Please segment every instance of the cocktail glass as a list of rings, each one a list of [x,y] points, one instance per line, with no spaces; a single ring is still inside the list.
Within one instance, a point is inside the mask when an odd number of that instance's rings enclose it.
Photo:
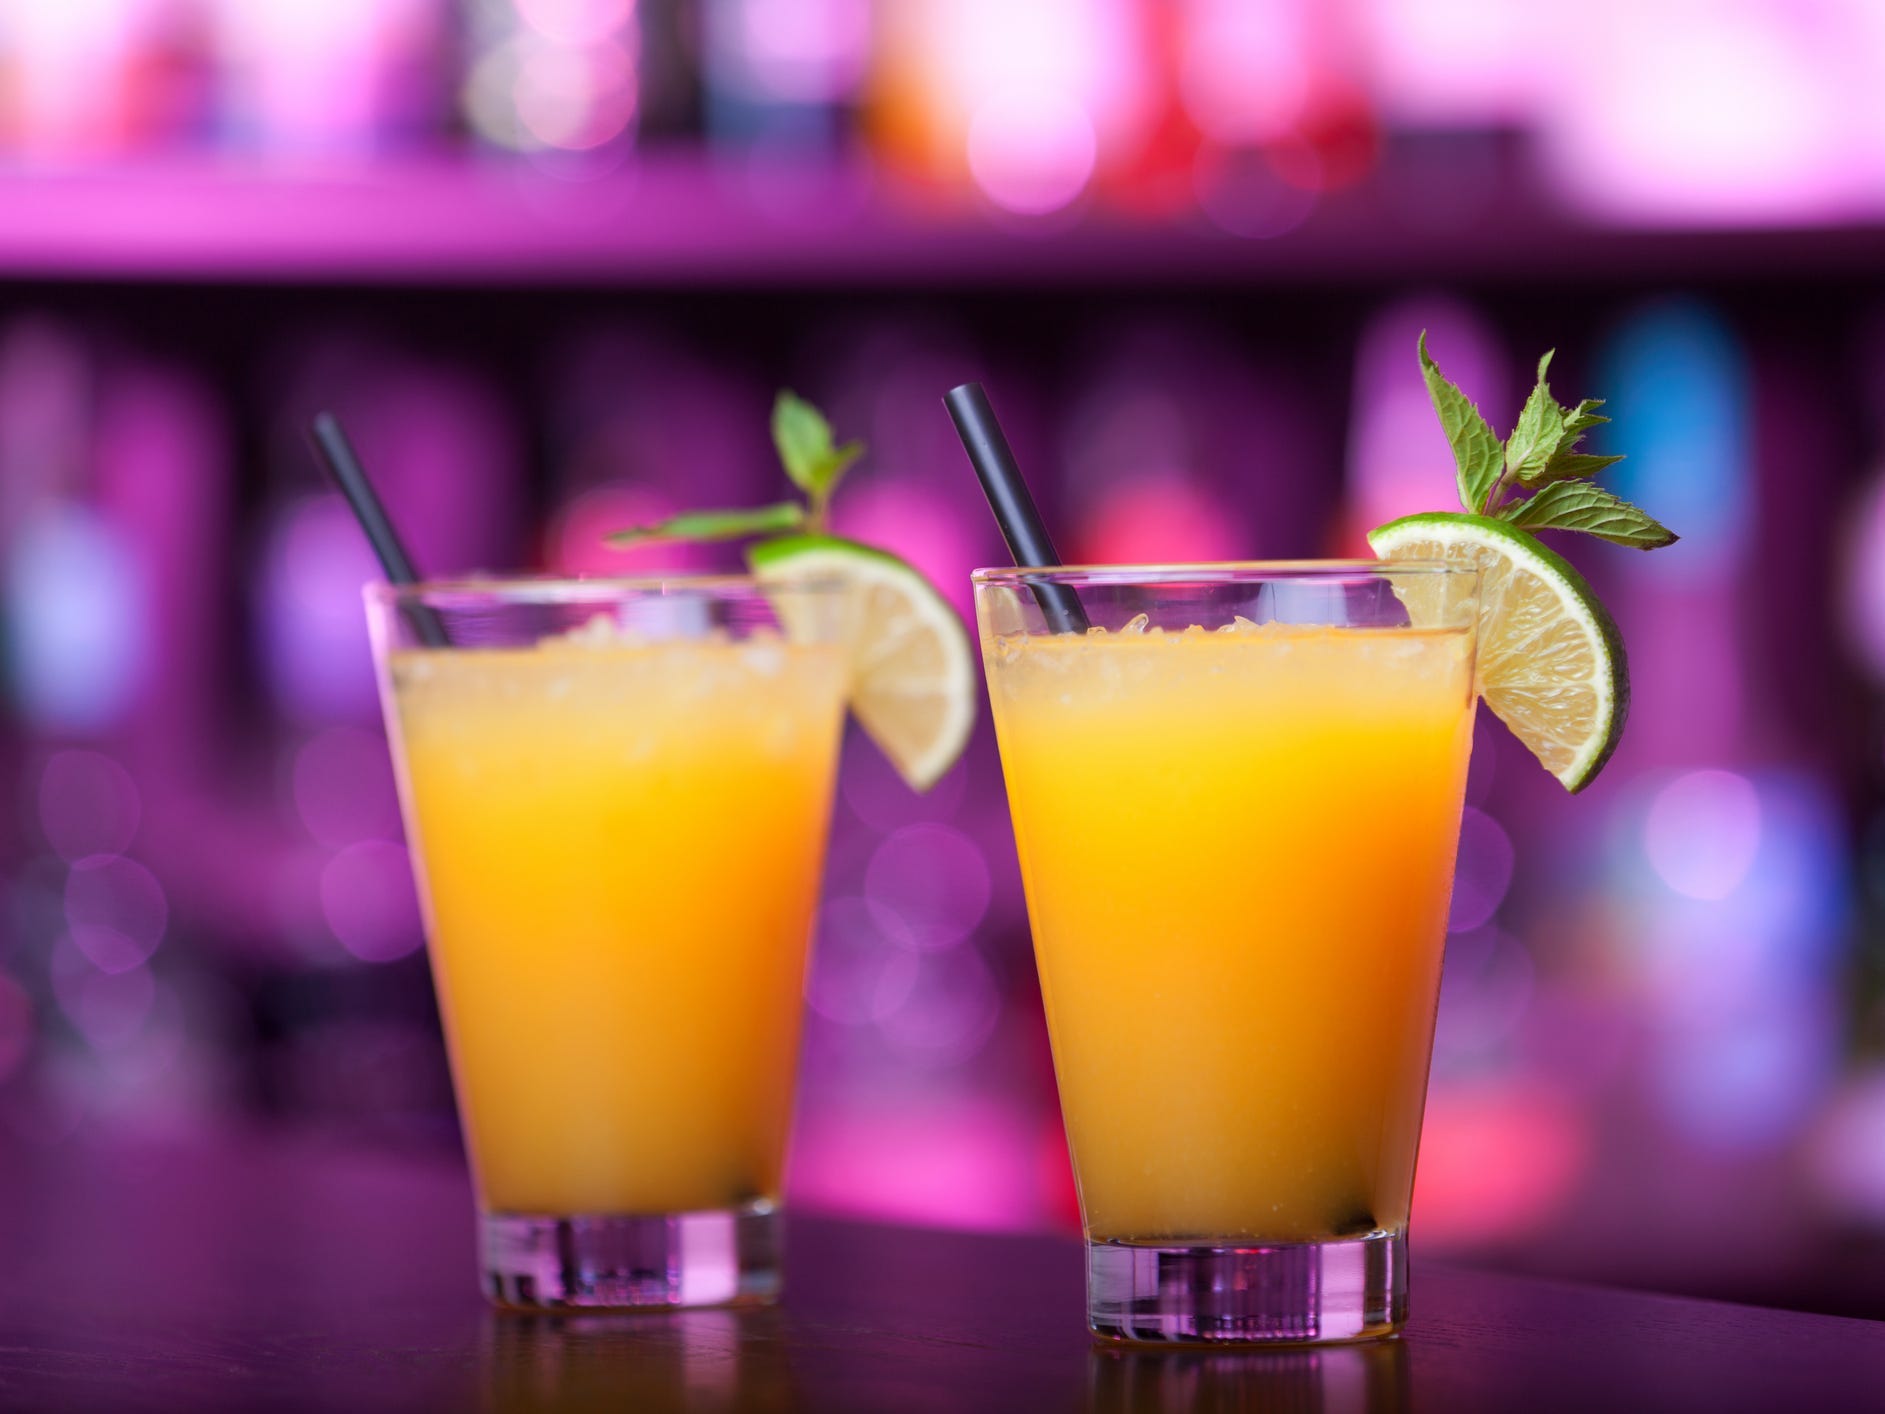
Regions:
[[[675,1306],[768,1300],[780,1287],[777,1211],[793,1095],[806,955],[819,888],[847,675],[845,590],[838,583],[764,587],[742,577],[604,581],[473,581],[366,589],[368,613],[462,1124],[480,1205],[481,1280],[494,1303],[525,1308]]]
[[[1406,1234],[1474,714],[1476,571],[1448,564],[1327,563],[982,570],[974,576],[982,647],[1087,1243],[1089,1325],[1100,1335],[1144,1342],[1342,1341],[1391,1333],[1406,1316]],[[1043,605],[1064,604],[1075,593],[1093,631],[1056,633]]]

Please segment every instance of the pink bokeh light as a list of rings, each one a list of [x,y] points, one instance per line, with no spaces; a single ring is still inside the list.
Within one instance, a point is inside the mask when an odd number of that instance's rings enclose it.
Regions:
[[[392,962],[416,951],[424,944],[415,889],[406,848],[382,841],[362,841],[340,851],[328,863],[320,875],[319,892],[322,913],[337,942],[353,957],[372,963]]]
[[[1413,1206],[1414,1220],[1422,1239],[1437,1246],[1459,1246],[1521,1237],[1545,1224],[1569,1198],[1591,1157],[1591,1138],[1583,1113],[1566,1098],[1535,1080],[1517,1077],[1455,1085],[1435,1085],[1427,1100]]]
[[[1851,1077],[1816,1126],[1808,1150],[1810,1170],[1820,1202],[1837,1217],[1885,1227],[1885,1067],[1874,1063]]]
[[[914,477],[878,475],[866,470],[855,483],[847,482],[838,499],[832,527],[837,533],[889,547],[922,570],[963,613],[972,613],[969,574],[980,566],[984,543],[981,524],[968,521],[968,512],[978,508],[939,489],[933,482]]]
[[[1516,861],[1516,851],[1509,835],[1499,823],[1479,808],[1468,806],[1464,809],[1448,928],[1450,932],[1465,932],[1481,927],[1493,918],[1511,885]]]
[[[0,54],[11,60],[9,107],[28,154],[86,158],[108,152],[121,138],[126,118],[126,95],[119,79],[139,37],[140,6],[121,0],[48,4],[35,0],[0,0]]]
[[[1738,999],[1721,998],[1713,1009],[1689,1008],[1670,1020],[1647,1077],[1664,1113],[1689,1140],[1717,1153],[1758,1152],[1775,1148],[1801,1132],[1811,1120],[1839,1065],[1837,1027],[1832,1000],[1823,994],[1769,977],[1761,990]]]
[[[990,969],[977,948],[967,945],[920,953],[918,973],[904,1002],[878,1021],[878,1030],[891,1050],[916,1068],[939,1070],[959,1065],[978,1054],[990,1039],[1000,1019],[1002,999]]]
[[[65,939],[54,950],[50,970],[53,991],[65,1016],[96,1050],[120,1051],[138,1039],[148,1021],[156,998],[157,983],[149,967],[138,966],[115,972],[101,971],[88,957]]]
[[[883,1020],[904,1004],[917,980],[918,964],[908,937],[900,936],[898,922],[859,897],[838,897],[827,900],[821,909],[806,989],[808,1002],[816,1013],[842,1025],[862,1025]]]
[[[1089,563],[1116,564],[1235,560],[1248,553],[1238,534],[1238,519],[1222,498],[1193,479],[1176,473],[1125,477],[1093,497],[1075,529],[1078,560]]]
[[[38,795],[40,826],[50,847],[70,864],[93,855],[117,855],[127,850],[136,835],[143,807],[138,786],[127,770],[110,756],[90,750],[65,750],[50,756],[41,774]]]
[[[1187,0],[1179,7],[1183,17],[1176,83],[1187,115],[1210,140],[1225,147],[1263,144],[1290,132],[1303,113],[1309,72],[1308,33],[1313,23],[1307,0]]]
[[[1145,61],[1145,16],[1131,0],[1035,0],[1019,7],[1004,0],[924,0],[901,18],[915,27],[912,61],[918,68],[912,96],[924,110],[937,142],[994,204],[1017,214],[1041,215],[1062,209],[1081,195],[1098,172],[1110,163],[1130,164],[1151,137],[1157,81]]]
[[[1263,240],[1278,238],[1301,226],[1315,208],[1319,197],[1314,187],[1284,180],[1271,160],[1253,153],[1229,152],[1206,148],[1199,151],[1193,165],[1193,193],[1203,213],[1218,227],[1239,238]]]
[[[965,940],[982,920],[989,905],[991,884],[988,866],[980,847],[966,834],[946,824],[924,823],[901,828],[884,839],[875,849],[866,872],[866,894],[873,912],[902,943],[923,951],[951,947]]]
[[[1481,0],[1387,0],[1370,8],[1372,23],[1363,43],[1371,81],[1385,110],[1398,121],[1427,128],[1464,129],[1524,122],[1553,97],[1548,58],[1567,7],[1543,3],[1488,5]]]
[[[910,824],[948,821],[957,813],[967,792],[971,771],[960,766],[946,773],[928,792],[920,796],[911,791],[885,756],[859,731],[849,732],[838,778],[840,797],[863,824],[886,834]]]
[[[293,720],[318,725],[339,721],[367,721],[378,713],[378,700],[360,595],[362,586],[383,576],[343,500],[332,494],[287,503],[279,512],[263,555],[260,592],[261,621],[257,626],[270,682],[282,711]]]
[[[1879,80],[1876,68],[1856,56],[1885,37],[1876,18],[1867,23],[1859,5],[1845,23],[1802,22],[1800,8],[1778,3],[1751,3],[1713,9],[1703,24],[1687,0],[1603,0],[1586,6],[1580,21],[1584,41],[1567,51],[1561,80],[1540,116],[1548,166],[1564,192],[1589,212],[1644,223],[1763,225],[1855,219],[1878,212],[1877,152],[1864,120]]]
[[[1033,1114],[995,1100],[945,1097],[928,1104],[838,1106],[804,1114],[794,1138],[787,1189],[793,1205],[959,1229],[1012,1230],[1036,1226],[1051,1206],[1057,1173],[1046,1161]]]
[[[154,953],[163,939],[170,912],[165,890],[152,872],[136,861],[120,856],[94,856],[73,866],[67,878],[64,897],[66,923],[73,943],[99,969],[112,974],[138,967]]]
[[[292,793],[297,814],[311,837],[326,848],[338,849],[367,838],[398,839],[400,835],[399,807],[387,743],[381,734],[360,728],[338,727],[316,734],[295,755],[292,770]]]
[[[856,93],[866,75],[870,54],[871,0],[795,0],[789,4],[771,0],[718,0],[706,8],[710,69],[716,81],[749,97],[777,103],[811,105],[836,103]]]
[[[994,96],[977,107],[971,119],[967,144],[968,168],[978,187],[999,207],[1023,215],[1042,215],[1061,209],[1076,199],[1091,180],[1097,163],[1097,139],[1089,113],[1075,100],[1048,92]]]
[[[1658,791],[1644,821],[1644,848],[1654,870],[1671,889],[1690,898],[1713,901],[1730,897],[1745,879],[1761,848],[1762,814],[1759,796],[1748,778],[1729,771],[1705,770],[1681,775]]]
[[[405,96],[396,82],[401,60],[436,34],[436,9],[426,0],[223,0],[210,8],[223,82],[227,124],[253,143],[276,151],[353,155],[372,151],[381,124],[393,117]]]
[[[637,87],[632,55],[620,44],[602,43],[579,48],[547,45],[531,49],[521,60],[513,86],[513,97],[518,121],[531,138],[548,147],[569,151],[587,151],[607,144],[627,129],[637,110]]]
[[[82,501],[46,498],[30,509],[0,564],[0,600],[8,607],[8,641],[0,649],[23,715],[52,736],[93,733],[120,725],[135,706],[144,681],[154,635],[145,619],[149,597],[139,575],[140,561],[125,530]]]
[[[1839,550],[1842,563],[1841,594],[1844,626],[1854,652],[1869,675],[1876,681],[1885,681],[1885,469],[1874,469],[1851,507],[1839,519],[1845,528]]]
[[[522,23],[544,37],[562,44],[575,45],[591,44],[607,39],[630,21],[635,12],[635,0],[511,0],[512,7]]]
[[[1498,928],[1486,927],[1448,937],[1435,1043],[1435,1067],[1455,1061],[1482,1062],[1514,1036],[1529,1008],[1536,983],[1536,967],[1521,941]]]

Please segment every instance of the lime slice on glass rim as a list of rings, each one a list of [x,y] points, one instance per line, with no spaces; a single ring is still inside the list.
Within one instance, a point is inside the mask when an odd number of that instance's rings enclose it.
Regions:
[[[874,547],[828,535],[799,535],[761,541],[747,550],[752,572],[762,583],[837,578],[849,583],[857,601],[849,704],[860,724],[913,790],[926,791],[960,758],[975,718],[976,668],[963,622],[933,584],[908,562]]]
[[[1620,740],[1630,699],[1627,662],[1619,630],[1581,575],[1562,558],[1525,531],[1489,517],[1463,513],[1427,513],[1392,521],[1368,534],[1369,545],[1382,559],[1423,559],[1465,562],[1481,569],[1478,629],[1478,691],[1491,709],[1571,793],[1579,792],[1595,778]],[[1418,623],[1418,605],[1409,606]]]

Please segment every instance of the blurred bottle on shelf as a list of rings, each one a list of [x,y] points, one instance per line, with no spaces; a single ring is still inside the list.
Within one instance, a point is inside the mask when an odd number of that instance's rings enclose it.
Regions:
[[[1386,206],[1409,230],[1442,232],[1491,221],[1514,194],[1529,208],[1547,191],[1605,222],[1764,226],[1855,222],[1879,214],[1885,159],[1885,10],[1861,0],[1829,0],[1815,8],[1758,0],[1698,31],[1685,0],[1559,0],[1489,12],[1464,0],[886,0],[0,0],[0,157],[85,165],[175,154],[352,163],[415,153],[448,161],[483,152],[521,156],[525,170],[579,178],[615,171],[648,142],[742,167],[763,210],[804,217],[832,204],[831,167],[867,177],[879,168],[916,193],[1030,219],[1098,208],[1150,221],[1198,218],[1247,240],[1284,235],[1330,195],[1385,175]]]
[[[1849,0],[1810,8],[1773,0],[1728,7],[1700,26],[1686,0],[1592,0],[1578,7],[1578,42],[1564,47],[1528,118],[1538,134],[1541,163],[1552,183],[1581,209],[1603,218],[1681,225],[1762,225],[1849,221],[1878,213],[1885,154],[1880,68],[1885,62],[1885,8]]]
[[[848,143],[851,109],[864,83],[871,52],[873,13],[869,0],[702,0],[700,12],[705,128],[710,143],[735,150],[755,148],[780,157],[831,159]]]
[[[489,147],[545,158],[554,170],[588,173],[608,167],[634,146],[642,89],[641,27],[636,0],[470,0],[466,29],[467,68],[461,92],[462,111],[473,136]]]
[[[274,157],[363,156],[438,140],[447,125],[456,45],[449,0],[90,0],[84,3],[0,0],[0,144],[10,153],[52,162],[110,162],[158,154],[236,152]]]
[[[275,158],[360,158],[437,141],[447,116],[454,34],[446,0],[217,0],[215,11],[217,53],[221,69],[220,140],[225,149]]]
[[[89,3],[45,3],[41,0],[0,0],[0,149],[34,161],[105,160],[133,152],[194,145],[208,135],[216,99],[210,0],[93,0]]]
[[[1069,207],[1085,195],[1104,166],[1132,160],[1147,137],[1153,116],[1145,40],[1145,14],[1136,0],[1049,0],[1018,7],[1001,0],[911,0],[882,10],[882,34],[866,120],[874,147],[886,164],[904,175],[944,188],[976,190],[998,209],[1021,215],[1044,215]]]
[[[645,147],[684,148],[697,142],[704,128],[698,0],[637,0],[639,94],[637,117],[637,139]]]
[[[1374,170],[1382,140],[1378,102],[1372,86],[1370,41],[1379,22],[1363,10],[1290,0],[1184,0],[1175,29],[1174,73],[1183,110],[1202,137],[1197,179],[1204,192],[1221,183],[1238,181],[1253,157],[1281,185],[1312,196],[1356,184]]]

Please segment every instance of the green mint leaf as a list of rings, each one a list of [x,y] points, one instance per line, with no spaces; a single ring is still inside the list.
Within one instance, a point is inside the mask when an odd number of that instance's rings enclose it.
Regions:
[[[1609,422],[1610,418],[1597,415],[1595,410],[1605,404],[1604,399],[1584,399],[1564,416],[1564,431],[1574,439],[1590,427]],[[1568,450],[1568,445],[1561,449]]]
[[[783,390],[776,398],[772,416],[771,430],[776,449],[788,476],[796,486],[811,496],[827,495],[837,479],[862,450],[855,442],[842,449],[834,447],[830,424],[817,408],[788,390]]]
[[[1497,515],[1512,525],[1534,531],[1548,529],[1587,533],[1620,545],[1649,550],[1674,543],[1678,537],[1644,512],[1598,486],[1565,480],[1546,486],[1528,499],[1502,508]]]
[[[1419,343],[1419,359],[1430,398],[1454,454],[1460,503],[1468,512],[1482,512],[1503,471],[1504,451],[1499,440],[1474,404],[1453,384],[1443,376],[1427,352],[1423,330]]]
[[[773,441],[788,477],[803,491],[811,492],[822,468],[829,462],[833,454],[832,434],[828,423],[816,407],[786,389],[777,394],[772,414],[771,427]]]
[[[1528,485],[1540,485],[1590,479],[1625,458],[1620,455],[1602,455],[1572,453],[1554,455],[1543,472]]]
[[[1580,453],[1576,450],[1587,429],[1610,421],[1595,411],[1605,403],[1600,399],[1583,399],[1575,408],[1567,409],[1551,401],[1558,416],[1558,432],[1554,444],[1546,448],[1541,458],[1536,447],[1530,447],[1523,469],[1513,473],[1522,486],[1532,488],[1593,477],[1623,458]],[[1544,388],[1542,381],[1534,396]]]
[[[685,512],[653,525],[633,528],[608,535],[605,542],[618,549],[656,540],[701,543],[731,540],[797,529],[805,523],[805,508],[800,502],[785,502],[752,508],[716,511]]]
[[[828,498],[845,473],[864,453],[865,447],[861,441],[853,440],[833,450],[829,458],[820,472],[817,490]]]
[[[822,516],[825,504],[848,469],[864,453],[864,445],[857,440],[835,447],[828,421],[816,407],[786,389],[776,397],[772,418],[772,433],[775,446],[789,478],[812,500],[815,513]]]
[[[1539,361],[1537,380],[1522,409],[1515,427],[1504,448],[1504,468],[1508,477],[1529,486],[1545,472],[1564,435],[1565,412],[1550,394],[1546,376],[1554,351],[1548,351]]]

